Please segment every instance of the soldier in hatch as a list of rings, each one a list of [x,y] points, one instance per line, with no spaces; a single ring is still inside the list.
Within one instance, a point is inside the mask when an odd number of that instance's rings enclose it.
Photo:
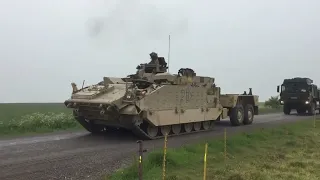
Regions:
[[[150,54],[151,62],[150,60],[149,64],[159,64],[158,60],[158,56],[157,53],[153,52],[151,53]]]
[[[139,66],[137,68],[136,77],[141,78],[142,78],[144,73],[144,69]]]
[[[157,53],[153,52],[149,54],[151,59],[151,61],[147,64],[155,65],[159,64],[158,57]],[[136,74],[139,78],[143,78],[143,74],[145,73],[143,68],[142,68],[139,66],[138,65]]]
[[[78,90],[77,86],[73,81],[71,84],[73,91],[72,89],[72,94],[76,93]]]

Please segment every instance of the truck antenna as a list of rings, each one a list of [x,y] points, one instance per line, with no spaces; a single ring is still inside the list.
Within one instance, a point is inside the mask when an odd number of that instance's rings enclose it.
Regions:
[[[169,43],[168,56],[168,71],[169,73],[169,69],[170,55],[170,34],[169,36]]]

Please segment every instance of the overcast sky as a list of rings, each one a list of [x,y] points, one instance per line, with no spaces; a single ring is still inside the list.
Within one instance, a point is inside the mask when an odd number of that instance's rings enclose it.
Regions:
[[[181,67],[194,69],[197,75],[216,77],[216,84],[222,88],[222,93],[240,93],[252,86],[254,93],[259,95],[261,100],[265,100],[272,95],[276,95],[276,86],[280,84],[284,78],[289,78],[295,76],[306,76],[312,78],[316,84],[320,85],[320,0],[226,0],[222,1],[210,0],[77,0],[11,0],[0,2],[0,80],[1,84],[0,93],[0,102],[61,102],[68,98],[72,90],[70,83],[75,81],[80,87],[84,79],[88,85],[102,80],[104,76],[125,76],[136,71],[136,66],[140,63],[149,61],[149,54],[153,51],[167,58],[168,50],[168,35],[171,34],[170,73],[176,73]]]

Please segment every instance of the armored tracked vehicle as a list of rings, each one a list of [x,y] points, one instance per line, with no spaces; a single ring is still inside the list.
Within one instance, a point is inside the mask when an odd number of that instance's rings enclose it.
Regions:
[[[136,135],[144,139],[154,139],[162,137],[166,134],[170,136],[210,130],[214,127],[215,122],[230,116],[231,125],[235,126],[252,124],[254,116],[258,114],[258,96],[252,94],[251,87],[249,93],[239,94],[220,94],[220,87],[216,87],[214,83],[215,79],[211,77],[199,76],[191,69],[187,68],[181,68],[177,74],[171,74],[167,72],[167,64],[163,57],[155,57],[154,54],[150,54],[152,59],[150,63],[142,64],[138,65],[136,73],[123,78],[111,77],[104,77],[103,81],[93,85],[79,89],[72,82],[73,92],[70,98],[63,103],[69,108],[72,108],[74,117],[85,129],[93,133],[99,132],[109,128],[124,128],[130,130]]]

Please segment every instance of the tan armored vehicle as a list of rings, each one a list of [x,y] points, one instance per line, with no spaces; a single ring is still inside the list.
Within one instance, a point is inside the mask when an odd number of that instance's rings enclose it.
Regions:
[[[84,128],[93,133],[99,132],[109,128],[123,128],[128,129],[138,136],[145,139],[153,139],[162,137],[167,133],[169,136],[209,130],[213,128],[214,122],[229,116],[231,124],[235,126],[251,124],[254,116],[258,114],[258,96],[252,95],[251,88],[249,94],[220,94],[220,87],[216,87],[214,83],[214,78],[202,76],[197,76],[193,69],[181,68],[177,74],[171,74],[167,72],[167,64],[163,57],[155,57],[156,60],[148,64],[140,64],[137,68],[137,72],[124,78],[108,77],[104,77],[103,81],[97,84],[79,89],[72,83],[73,91],[71,98],[63,103],[69,108],[73,108],[73,113],[75,118]]]

